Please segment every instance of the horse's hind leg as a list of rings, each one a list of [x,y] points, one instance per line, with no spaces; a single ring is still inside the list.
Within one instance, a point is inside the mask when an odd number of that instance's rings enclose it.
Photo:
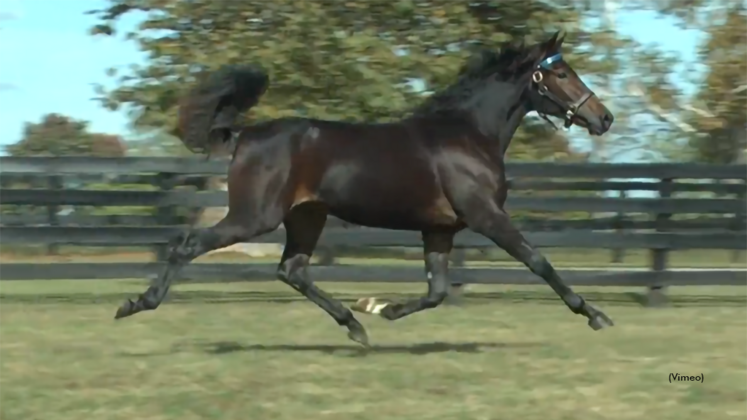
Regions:
[[[179,235],[170,241],[166,268],[158,278],[136,301],[128,300],[122,304],[115,315],[115,319],[120,319],[147,310],[154,310],[161,304],[167,293],[174,278],[178,273],[180,269],[199,256],[214,250],[229,246],[239,242],[243,242],[274,229],[277,225],[272,227],[260,225],[254,220],[229,213],[226,217],[210,228],[194,229]]]
[[[588,318],[588,323],[591,328],[598,330],[608,326],[612,326],[613,322],[601,311],[586,302],[568,286],[564,283],[548,260],[533,246],[522,235],[511,223],[508,215],[496,205],[492,203],[465,213],[465,221],[472,230],[487,237],[517,260],[525,265],[535,274],[543,278],[571,310],[574,314],[581,314]]]
[[[314,203],[305,203],[291,210],[284,220],[284,224],[287,238],[284,251],[277,272],[278,279],[289,285],[328,313],[339,325],[347,327],[349,331],[348,335],[350,339],[367,346],[368,342],[367,333],[361,324],[356,320],[351,311],[338,300],[316,286],[309,277],[307,268],[314,249],[326,222],[327,212],[325,208]]]
[[[390,320],[400,319],[413,313],[439,306],[447,296],[450,285],[450,281],[448,277],[448,270],[449,254],[453,246],[454,232],[429,232],[423,231],[425,269],[428,282],[428,291],[426,296],[401,303],[394,303],[382,302],[374,298],[366,298],[360,299],[351,308],[360,312],[378,314],[384,318]]]

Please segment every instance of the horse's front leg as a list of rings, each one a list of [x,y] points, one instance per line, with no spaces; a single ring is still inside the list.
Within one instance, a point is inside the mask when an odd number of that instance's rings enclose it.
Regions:
[[[465,220],[470,229],[487,237],[514,258],[525,265],[535,274],[542,278],[557,294],[570,309],[573,313],[583,315],[588,318],[588,324],[592,329],[597,330],[613,325],[613,321],[601,311],[589,304],[580,296],[564,283],[554,268],[542,253],[528,242],[517,228],[513,226],[507,213],[495,201],[488,199],[474,198],[469,200],[470,206],[464,208]]]

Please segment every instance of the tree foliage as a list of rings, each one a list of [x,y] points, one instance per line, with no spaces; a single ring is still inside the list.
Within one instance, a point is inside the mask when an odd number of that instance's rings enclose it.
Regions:
[[[6,151],[13,156],[54,156],[85,155],[109,157],[125,156],[125,144],[119,136],[99,133],[92,133],[88,131],[88,123],[81,120],[76,120],[70,117],[55,113],[44,115],[39,123],[26,123],[22,139],[18,142],[6,147]]]
[[[683,27],[700,30],[704,35],[702,44],[698,47],[698,67],[688,71],[699,76],[693,80],[697,90],[694,95],[676,98],[670,106],[691,130],[687,130],[689,155],[696,160],[715,163],[732,163],[744,159],[747,146],[747,51],[747,36],[744,31],[747,26],[747,11],[742,0],[667,0],[656,2],[631,2],[630,6],[653,8],[664,15],[677,17]]]
[[[569,1],[552,2],[521,0],[458,2],[443,0],[416,2],[409,0],[353,0],[345,1],[311,0],[300,2],[287,0],[218,2],[205,0],[180,1],[156,0],[110,0],[109,8],[95,11],[101,22],[91,30],[93,34],[111,35],[116,33],[115,20],[121,16],[137,10],[148,14],[135,32],[126,35],[150,55],[147,65],[119,76],[119,87],[111,91],[102,91],[102,100],[109,108],[128,107],[137,126],[171,128],[175,121],[175,105],[181,93],[206,71],[224,64],[253,63],[262,65],[272,76],[271,88],[250,117],[253,121],[293,115],[330,119],[380,121],[398,118],[422,101],[422,93],[413,89],[412,80],[423,80],[426,92],[441,89],[453,81],[458,70],[475,44],[494,47],[510,39],[522,38],[529,42],[537,41],[550,32],[561,29],[567,32],[565,55],[574,68],[589,79],[616,71],[619,61],[612,57],[602,58],[605,51],[628,42],[609,32],[586,32],[581,25],[585,11],[583,2]],[[583,157],[570,151],[565,135],[548,128],[545,123],[528,119],[512,146],[510,154],[513,158]]]
[[[691,113],[690,120],[704,135],[694,137],[691,143],[702,160],[717,163],[732,163],[742,158],[747,144],[747,70],[747,36],[745,32],[747,25],[747,16],[744,3],[740,1],[715,10],[709,24],[704,28],[707,33],[706,40],[699,50],[699,56],[707,68],[696,97],[696,105],[702,107],[705,112],[699,113]]]
[[[190,157],[191,153],[178,138],[164,132],[155,130],[147,130],[149,131],[138,132],[136,137],[127,141],[129,156],[158,157]]]

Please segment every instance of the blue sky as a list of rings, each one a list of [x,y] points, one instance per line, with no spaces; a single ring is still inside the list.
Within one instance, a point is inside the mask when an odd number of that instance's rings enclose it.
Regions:
[[[56,112],[91,121],[91,131],[128,135],[127,116],[122,112],[108,112],[94,100],[93,83],[112,86],[113,80],[105,75],[105,70],[113,66],[122,67],[144,61],[144,57],[132,42],[108,37],[90,37],[86,31],[96,21],[93,16],[85,15],[84,11],[105,7],[105,0],[3,0],[0,4],[0,57],[4,57],[0,70],[0,146],[20,140],[24,123],[38,121],[45,113]],[[645,43],[657,43],[666,50],[680,53],[688,60],[694,60],[699,32],[678,29],[672,20],[657,18],[653,12],[618,12],[617,23],[620,31]],[[120,28],[134,27],[136,19],[130,18],[120,22]]]

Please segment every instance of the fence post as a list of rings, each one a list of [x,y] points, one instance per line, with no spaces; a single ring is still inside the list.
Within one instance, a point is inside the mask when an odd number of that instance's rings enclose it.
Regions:
[[[47,208],[47,218],[49,226],[59,226],[59,220],[58,213],[60,209],[57,205],[49,205]],[[61,190],[64,186],[62,176],[56,175],[47,177],[47,188],[51,190]],[[59,244],[55,243],[51,243],[47,245],[47,255],[59,255]]]
[[[176,206],[170,205],[168,206],[162,206],[157,208],[155,218],[157,225],[161,226],[173,224],[177,215]],[[173,189],[175,185],[174,175],[166,173],[158,173],[155,177],[154,184],[162,192],[167,193]],[[167,260],[168,256],[168,245],[156,245],[152,248],[156,257],[156,261],[163,262]]]
[[[624,261],[625,252],[624,248],[619,247],[612,250],[612,263],[620,264]],[[623,233],[622,224],[624,220],[624,213],[618,212],[615,217],[614,226],[615,229],[618,234]],[[624,199],[627,197],[626,190],[622,189],[619,192],[619,198]]]
[[[651,254],[652,258],[652,269],[656,274],[654,282],[649,288],[647,298],[647,306],[652,307],[665,306],[668,301],[666,294],[666,287],[661,280],[667,269],[669,249],[653,249]],[[672,194],[672,185],[673,179],[668,178],[660,180],[659,187],[659,198],[670,198]],[[655,220],[656,232],[666,232],[664,224],[671,218],[671,214],[667,213],[658,213]]]
[[[188,207],[186,210],[186,214],[184,218],[179,218],[179,222],[183,222],[189,226],[193,226],[199,223],[203,211],[202,207],[196,206],[198,207]],[[190,179],[184,179],[184,183],[180,180],[180,184],[194,186],[197,193],[208,190],[208,177],[206,176]]]
[[[461,303],[461,299],[463,295],[465,286],[460,278],[456,277],[452,274],[450,277],[451,281],[451,286],[447,298],[444,303],[448,305],[457,305]],[[466,256],[466,251],[461,248],[454,248],[450,254],[451,264],[452,267],[461,268],[465,266]]]
[[[314,254],[317,258],[317,262],[316,265],[327,266],[334,265],[336,262],[335,254],[335,250],[333,247],[321,246],[314,249]]]
[[[742,212],[737,212],[734,216],[733,230],[738,231],[743,231],[745,228],[745,219],[747,216]],[[747,190],[747,179],[740,184],[745,188],[741,188],[737,196],[741,201],[745,201]],[[745,253],[741,250],[733,250],[731,257],[731,262],[736,263],[740,261],[740,257]]]
[[[316,258],[316,265],[325,266],[329,266],[337,264],[336,255],[339,250],[334,247],[326,246],[317,246],[313,253]],[[347,224],[343,222],[340,224],[340,228],[348,228]]]

